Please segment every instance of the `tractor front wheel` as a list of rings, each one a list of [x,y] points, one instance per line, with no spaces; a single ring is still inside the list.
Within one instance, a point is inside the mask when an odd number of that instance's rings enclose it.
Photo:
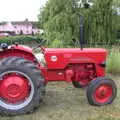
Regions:
[[[116,85],[114,81],[105,77],[101,77],[99,78],[94,79],[96,80],[91,81],[91,82],[87,89],[87,96],[88,102],[92,105],[100,106],[110,104],[113,102],[116,97],[117,90]]]
[[[35,64],[31,62],[22,58],[16,57],[9,57],[3,59],[0,64],[0,114],[5,115],[11,115],[24,114],[33,112],[34,109],[38,107],[43,97],[43,94],[45,90],[44,85],[44,80],[41,74],[41,72]]]

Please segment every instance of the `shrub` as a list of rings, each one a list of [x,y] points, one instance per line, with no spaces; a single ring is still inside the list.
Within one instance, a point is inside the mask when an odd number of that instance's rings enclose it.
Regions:
[[[107,60],[107,71],[108,73],[119,74],[120,72],[120,52],[116,51],[112,51],[112,53],[111,51]]]
[[[11,44],[12,44],[16,42],[22,44],[36,43],[40,43],[42,39],[42,37],[40,36],[29,36],[31,35],[27,36],[23,35],[21,36],[12,36],[0,38],[0,45],[2,43],[6,43],[10,45]]]

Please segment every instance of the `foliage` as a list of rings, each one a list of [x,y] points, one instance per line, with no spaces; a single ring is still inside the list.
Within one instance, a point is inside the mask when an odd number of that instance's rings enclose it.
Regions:
[[[24,35],[20,36],[12,36],[0,38],[0,44],[3,43],[11,44],[16,42],[22,44],[35,43],[40,43],[42,39],[42,37],[40,36],[27,36]]]
[[[118,27],[119,26],[115,24],[119,22],[119,17],[117,16],[112,8],[113,4],[116,5],[117,2],[114,0],[93,0],[94,4],[93,7],[89,8],[90,9],[80,8],[76,8],[73,3],[73,0],[52,0],[48,0],[45,7],[44,7],[40,9],[39,20],[39,25],[40,25],[44,28],[45,32],[45,36],[48,41],[48,45],[51,45],[54,40],[56,41],[57,40],[62,41],[60,42],[64,44],[62,46],[66,47],[72,45],[72,39],[74,39],[77,41],[79,41],[79,18],[77,13],[79,13],[84,16],[85,20],[85,24],[84,22],[85,28],[85,40],[89,43],[106,43],[106,44],[114,42],[115,34],[115,32]],[[74,0],[77,3],[78,0]],[[59,43],[58,41],[57,45]]]
[[[112,0],[97,0],[94,5],[93,8],[92,7],[90,14],[91,12],[90,19],[90,28],[89,33],[90,41],[96,42],[100,43],[101,42],[107,43],[112,42],[112,38],[113,28],[112,23],[113,25],[113,15],[112,4]]]
[[[62,41],[55,39],[52,43],[50,47],[52,47],[59,48],[63,46]]]
[[[120,74],[120,53],[118,48],[118,50],[115,48],[114,48],[111,50],[110,51],[107,61],[107,72],[110,73],[116,74]]]
[[[47,40],[48,38],[48,44],[50,45],[54,40],[57,41],[55,40],[60,40],[62,44],[63,42],[65,46],[71,44],[73,36],[76,39],[78,39],[78,21],[77,16],[74,12],[73,14],[72,7],[72,1],[70,0],[49,0],[46,5],[46,7],[44,7],[42,12],[40,13],[39,18],[39,22],[41,19],[41,15],[42,17],[42,21],[44,21],[43,28],[44,26],[45,32],[45,36]]]
[[[113,4],[116,6],[120,6],[120,0],[113,0]]]

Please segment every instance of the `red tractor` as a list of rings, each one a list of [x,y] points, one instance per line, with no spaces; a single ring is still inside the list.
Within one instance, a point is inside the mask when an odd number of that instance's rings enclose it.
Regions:
[[[3,115],[15,115],[20,114],[31,113],[39,104],[42,100],[45,93],[45,87],[48,82],[60,81],[71,82],[73,83],[74,87],[79,88],[87,86],[87,90],[86,94],[87,96],[88,102],[92,105],[100,106],[112,103],[116,96],[116,91],[117,91],[115,83],[110,79],[105,76],[105,71],[107,51],[105,49],[93,48],[83,48],[85,49],[77,48],[56,48],[56,49],[40,47],[40,50],[44,57],[45,63],[41,62],[33,53],[32,49],[26,46],[15,44],[9,47],[5,44],[2,44],[1,49],[0,55],[1,59],[0,64],[0,113]]]

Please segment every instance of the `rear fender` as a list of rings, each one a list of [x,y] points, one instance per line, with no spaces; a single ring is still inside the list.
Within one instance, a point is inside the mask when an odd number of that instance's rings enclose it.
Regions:
[[[26,46],[22,45],[15,45],[11,46],[7,49],[0,52],[0,59],[7,57],[13,57],[11,56],[21,57],[31,61],[35,61],[36,59],[32,51],[32,49]]]

